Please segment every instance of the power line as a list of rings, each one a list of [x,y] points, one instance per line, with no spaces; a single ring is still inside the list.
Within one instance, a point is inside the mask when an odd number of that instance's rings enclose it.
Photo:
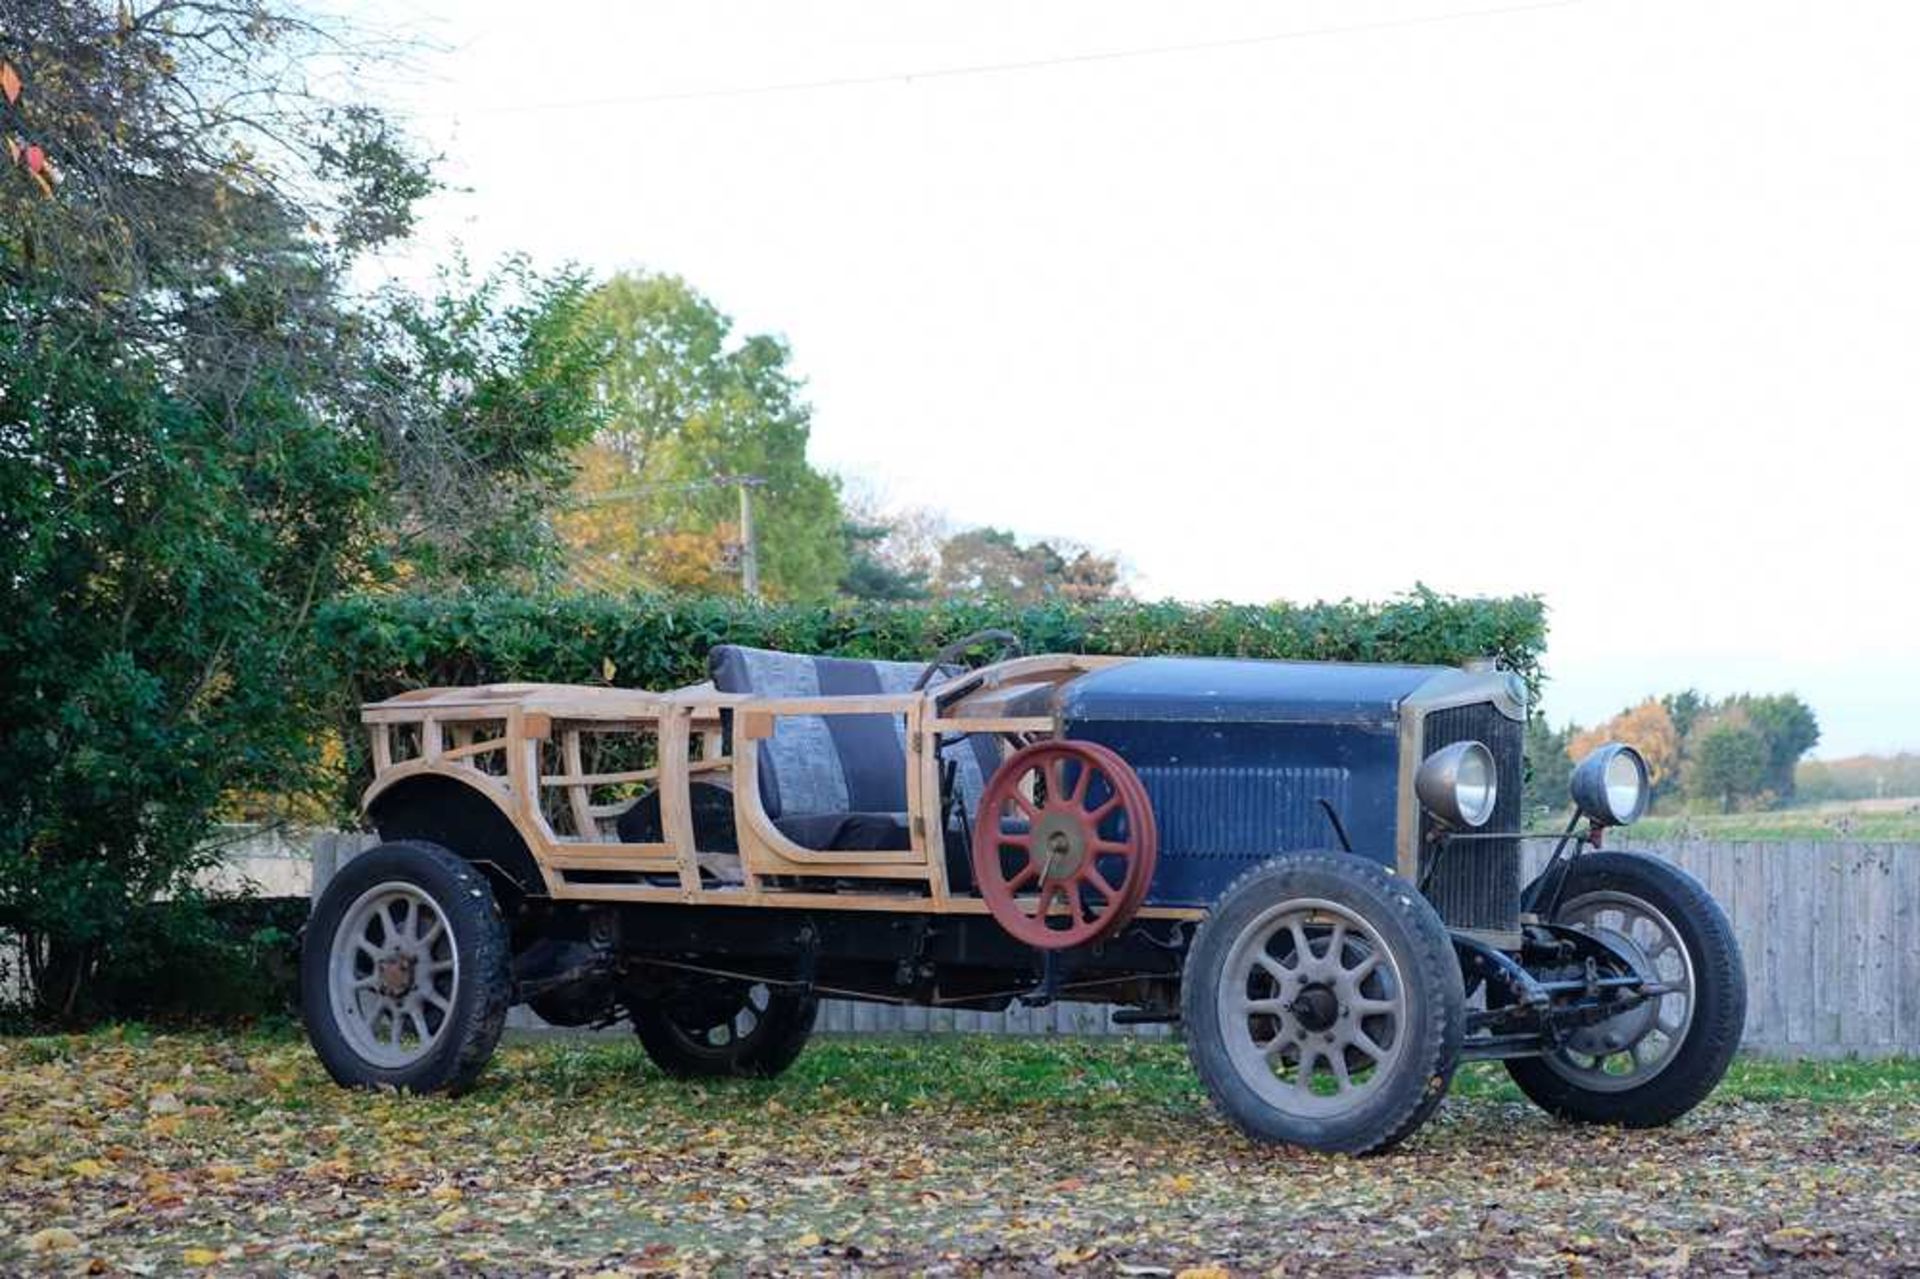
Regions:
[[[471,108],[473,114],[545,112],[760,96],[1033,71],[1051,68],[1179,55],[1300,40],[1440,24],[1572,6],[1585,0],[1532,0],[1528,2],[1407,18],[1309,28],[1204,41],[1089,52],[1001,62],[967,64],[921,70],[634,95],[624,95]]]

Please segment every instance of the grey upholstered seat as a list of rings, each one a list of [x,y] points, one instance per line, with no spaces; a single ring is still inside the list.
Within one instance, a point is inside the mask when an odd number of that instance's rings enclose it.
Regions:
[[[866,850],[907,847],[906,780],[908,761],[903,720],[898,715],[870,714],[776,717],[773,736],[758,744],[761,801],[778,828],[801,845],[817,849]],[[710,651],[709,670],[718,691],[773,697],[805,698],[908,692],[923,668],[921,664],[820,657],[723,644]],[[947,753],[957,763],[954,785],[969,815],[1000,755],[992,738],[979,735]]]

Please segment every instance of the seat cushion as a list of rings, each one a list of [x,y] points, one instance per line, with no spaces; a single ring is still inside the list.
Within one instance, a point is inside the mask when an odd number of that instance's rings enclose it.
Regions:
[[[762,802],[771,818],[904,812],[908,756],[902,717],[879,713],[820,716],[777,716],[772,737],[760,742],[759,773]],[[922,664],[793,654],[734,645],[712,648],[708,666],[717,691],[771,697],[807,698],[907,693],[924,668]],[[947,755],[957,761],[956,786],[970,814],[1000,753],[991,736],[976,735]]]
[[[837,814],[814,814],[781,817],[775,824],[782,833],[802,847],[818,851],[888,851],[905,850],[911,847],[906,813],[852,812]]]

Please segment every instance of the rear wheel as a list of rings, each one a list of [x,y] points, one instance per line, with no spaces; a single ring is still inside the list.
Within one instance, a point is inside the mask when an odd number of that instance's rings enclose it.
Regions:
[[[1459,1056],[1465,1016],[1461,977],[1446,930],[1428,902],[1414,888],[1374,863],[1349,855],[1315,853],[1282,856],[1248,873],[1227,890],[1196,937],[1183,975],[1182,1016],[1195,1069],[1222,1112],[1251,1138],[1330,1151],[1368,1153],[1388,1149],[1415,1131],[1443,1098]]]
[[[512,996],[508,932],[485,876],[446,848],[421,841],[397,841],[379,846],[353,859],[330,881],[316,905],[303,946],[301,981],[303,1013],[312,1045],[333,1078],[346,1087],[388,1086],[415,1092],[462,1092],[477,1078],[497,1045]]]
[[[765,984],[716,981],[670,997],[637,1003],[632,1010],[633,1027],[649,1057],[665,1072],[676,1077],[775,1076],[791,1065],[808,1042],[816,1020],[818,1004],[815,996],[773,989]]]
[[[1574,1121],[1650,1127],[1668,1123],[1700,1103],[1721,1080],[1740,1042],[1745,1020],[1745,977],[1739,950],[1725,913],[1696,880],[1670,864],[1640,854],[1609,852],[1582,854],[1570,867],[1554,922],[1594,931],[1641,961],[1669,991],[1603,1023],[1574,1031],[1560,1049],[1544,1057],[1509,1060],[1507,1070],[1524,1093],[1548,1113]]]

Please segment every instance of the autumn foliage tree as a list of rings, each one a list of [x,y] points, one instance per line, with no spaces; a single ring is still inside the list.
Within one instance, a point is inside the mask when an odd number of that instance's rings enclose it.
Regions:
[[[1115,596],[1120,586],[1119,563],[1079,545],[1042,540],[1023,544],[1011,531],[982,527],[955,535],[942,544],[933,584],[937,593],[948,596],[982,596],[1026,605],[1054,599],[1083,604]]]
[[[762,590],[776,598],[814,600],[832,596],[847,564],[837,484],[806,457],[812,418],[784,341],[766,334],[735,336],[731,319],[677,276],[627,273],[596,288],[587,314],[587,331],[597,353],[599,394],[609,413],[604,430],[583,453],[569,509],[559,518],[573,576],[584,586],[619,589],[642,587],[738,593],[743,536],[740,518],[741,484],[749,485]]]
[[[1678,795],[1725,810],[1740,806],[1770,806],[1793,798],[1796,770],[1804,754],[1819,741],[1818,721],[1811,708],[1795,694],[1741,694],[1718,701],[1691,689],[1656,699],[1651,697],[1592,729],[1569,731],[1565,754],[1576,761],[1606,741],[1622,741],[1637,748],[1648,763],[1656,797]]]
[[[1637,749],[1647,764],[1650,779],[1656,794],[1669,789],[1678,777],[1681,757],[1680,740],[1667,709],[1658,699],[1649,698],[1600,725],[1574,734],[1568,742],[1567,755],[1576,762],[1599,746],[1611,741],[1623,742]]]
[[[1125,597],[1124,575],[1117,559],[1064,539],[1023,540],[1011,531],[989,527],[955,529],[943,515],[925,508],[886,511],[873,496],[857,489],[847,501],[849,567],[841,591],[858,599],[990,599],[1023,605],[1047,602],[1086,603]]]

